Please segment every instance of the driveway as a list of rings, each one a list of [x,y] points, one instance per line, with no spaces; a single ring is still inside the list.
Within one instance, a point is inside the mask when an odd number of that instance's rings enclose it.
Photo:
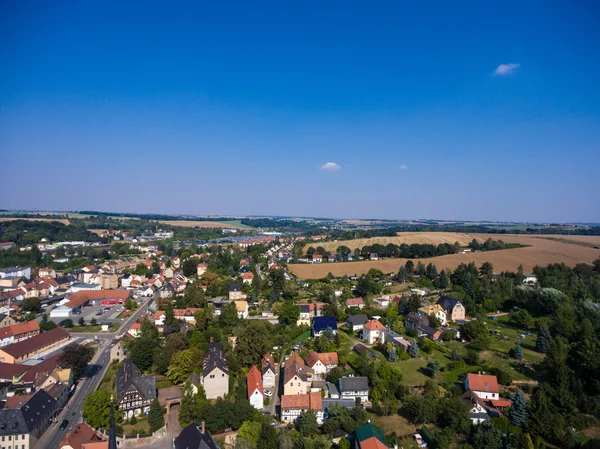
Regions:
[[[179,435],[182,429],[179,423],[179,404],[171,406],[166,416],[166,421],[167,431],[168,435],[175,437]]]

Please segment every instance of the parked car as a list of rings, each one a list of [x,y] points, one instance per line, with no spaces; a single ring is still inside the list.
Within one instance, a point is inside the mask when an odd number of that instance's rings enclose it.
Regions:
[[[69,421],[67,420],[63,420],[60,425],[59,430],[61,430],[61,431],[66,429],[69,423]]]
[[[264,390],[264,395],[268,397],[271,397],[273,393],[272,392],[271,390]]]

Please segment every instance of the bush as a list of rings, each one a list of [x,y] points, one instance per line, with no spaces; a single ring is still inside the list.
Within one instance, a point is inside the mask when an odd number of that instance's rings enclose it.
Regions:
[[[406,330],[406,334],[408,337],[417,338],[418,336],[418,331],[415,329],[411,329],[413,328]]]
[[[270,399],[269,397],[265,397],[264,401],[264,405],[265,407],[270,405]]]
[[[479,352],[475,350],[471,349],[469,349],[466,355],[464,361],[469,365],[475,366],[480,364],[480,361]]]
[[[130,420],[130,424],[132,425],[136,425],[138,421],[137,420],[136,416],[134,414]]]

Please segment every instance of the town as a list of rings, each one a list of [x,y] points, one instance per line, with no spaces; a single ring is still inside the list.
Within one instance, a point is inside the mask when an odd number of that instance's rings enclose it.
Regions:
[[[421,251],[390,274],[374,268],[363,274],[303,279],[294,274],[293,264],[327,264],[339,261],[392,259],[396,256],[380,248],[329,251],[337,242],[335,231],[276,228],[257,231],[224,227],[200,243],[181,240],[177,226],[136,234],[116,227],[82,235],[83,241],[56,241],[35,233],[32,223],[14,221],[5,226],[0,261],[31,260],[30,264],[0,268],[0,308],[1,448],[44,448],[95,449],[115,447],[265,449],[313,448],[370,449],[425,447],[499,448],[590,447],[597,443],[600,365],[600,257],[591,264],[534,266],[533,270],[496,271],[492,263],[467,262],[441,269],[426,259],[440,255],[435,251],[425,255],[427,244],[411,249]],[[479,255],[505,244],[494,235],[487,239],[468,238],[443,254]]]

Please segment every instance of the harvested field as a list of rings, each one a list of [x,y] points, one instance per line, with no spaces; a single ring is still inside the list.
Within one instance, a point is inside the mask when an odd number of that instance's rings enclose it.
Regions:
[[[367,245],[380,244],[384,246],[391,243],[396,245],[405,244],[429,244],[438,245],[444,243],[453,244],[457,241],[461,246],[465,246],[475,238],[467,234],[447,232],[399,232],[395,237],[378,237],[330,242],[317,242],[304,246],[304,252],[311,246],[315,247],[320,246],[324,247],[328,251],[335,252],[338,247],[342,246],[346,246],[352,250],[363,247]]]
[[[181,220],[175,221],[163,220],[159,220],[158,223],[174,226],[183,227],[216,228],[227,228],[244,229],[248,229],[248,227],[231,221],[203,221]]]
[[[600,256],[600,250],[590,247],[556,241],[529,235],[479,234],[468,234],[469,241],[475,238],[482,241],[490,237],[496,240],[502,240],[507,243],[517,243],[530,246],[526,247],[494,251],[451,255],[420,259],[424,264],[432,263],[436,265],[438,269],[455,269],[459,264],[473,262],[478,266],[487,261],[493,264],[495,272],[508,271],[516,271],[521,263],[526,273],[531,271],[535,265],[544,266],[551,263],[564,263],[570,266],[580,263],[591,263]],[[330,272],[337,276],[345,275],[363,274],[373,267],[386,273],[396,272],[401,264],[405,264],[408,259],[386,259],[375,261],[365,261],[338,263],[308,264],[293,264],[289,265],[290,270],[296,275],[303,279],[314,279],[324,277]],[[543,237],[563,238],[568,236],[548,236]],[[593,239],[597,237],[583,237]],[[412,259],[415,263],[419,259]]]
[[[33,221],[54,222],[59,222],[63,224],[68,225],[70,224],[70,221],[66,219],[62,219],[42,218],[24,218],[4,217],[0,217],[0,222],[14,221],[18,220],[29,221]]]

